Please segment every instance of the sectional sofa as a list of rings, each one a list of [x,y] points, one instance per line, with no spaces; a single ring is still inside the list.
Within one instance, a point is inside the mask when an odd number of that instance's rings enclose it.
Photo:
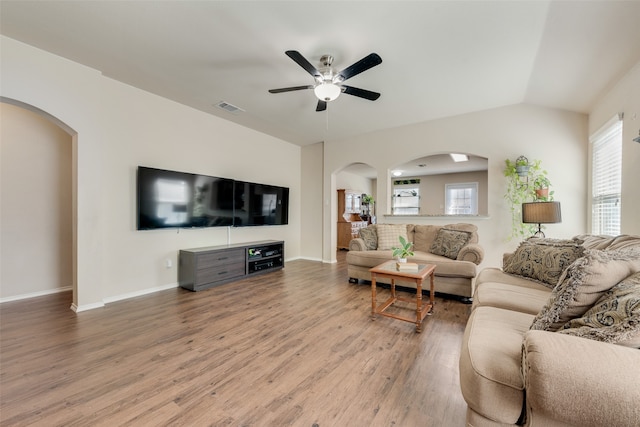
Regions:
[[[523,242],[514,253],[504,255],[502,268],[485,268],[477,277],[471,314],[464,334],[459,363],[461,391],[468,406],[467,425],[476,427],[520,425],[533,426],[640,426],[640,266],[640,236],[619,236],[615,237],[582,235],[569,240],[531,239]]]

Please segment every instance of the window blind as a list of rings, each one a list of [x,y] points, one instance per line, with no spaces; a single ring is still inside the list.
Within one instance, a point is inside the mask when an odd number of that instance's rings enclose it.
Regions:
[[[622,131],[622,122],[618,116],[611,120],[590,138],[592,143],[592,210],[591,214],[592,234],[620,235],[621,189]]]
[[[446,207],[445,214],[450,215],[477,215],[478,195],[478,183],[460,183],[458,184],[445,184],[445,205]]]

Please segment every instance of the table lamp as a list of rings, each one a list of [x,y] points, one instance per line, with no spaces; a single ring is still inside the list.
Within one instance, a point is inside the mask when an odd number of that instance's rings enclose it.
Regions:
[[[540,237],[544,238],[545,236],[541,229],[541,224],[561,223],[561,213],[560,202],[531,202],[531,203],[522,203],[522,222],[525,223],[538,224],[538,230],[534,235],[534,237]]]

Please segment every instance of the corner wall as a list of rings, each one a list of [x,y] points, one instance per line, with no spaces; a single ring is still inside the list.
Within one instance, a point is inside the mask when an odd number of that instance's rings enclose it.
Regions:
[[[97,71],[6,37],[0,37],[0,95],[37,107],[72,127],[77,133],[74,165],[77,170],[76,207],[77,277],[75,308],[79,311],[102,306],[107,302],[177,286],[177,257],[179,249],[267,239],[285,240],[287,260],[300,257],[301,149],[297,146],[107,78]],[[137,165],[192,172],[290,187],[289,225],[231,229],[223,228],[175,230],[135,231],[135,178]],[[172,267],[166,268],[167,259],[172,261]]]
[[[72,182],[72,138],[64,130],[37,114],[22,107],[0,102],[1,134],[0,200],[1,212],[0,218],[1,256],[0,301],[8,301],[22,295],[36,296],[71,289],[73,284]]]
[[[593,133],[611,118],[620,112],[624,113],[623,125],[622,158],[622,195],[621,218],[621,233],[640,235],[640,192],[637,187],[640,180],[640,143],[634,142],[634,138],[638,137],[640,129],[640,62],[638,62],[621,80],[598,101],[589,116],[589,134]],[[589,201],[588,199],[586,209],[590,211]]]

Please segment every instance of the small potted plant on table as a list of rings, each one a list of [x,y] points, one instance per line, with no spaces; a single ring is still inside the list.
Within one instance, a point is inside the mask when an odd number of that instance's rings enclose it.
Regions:
[[[403,236],[399,236],[400,247],[392,247],[393,253],[392,251],[392,256],[402,263],[407,261],[407,257],[414,256],[414,252],[410,251],[413,244],[412,242],[406,240]]]

